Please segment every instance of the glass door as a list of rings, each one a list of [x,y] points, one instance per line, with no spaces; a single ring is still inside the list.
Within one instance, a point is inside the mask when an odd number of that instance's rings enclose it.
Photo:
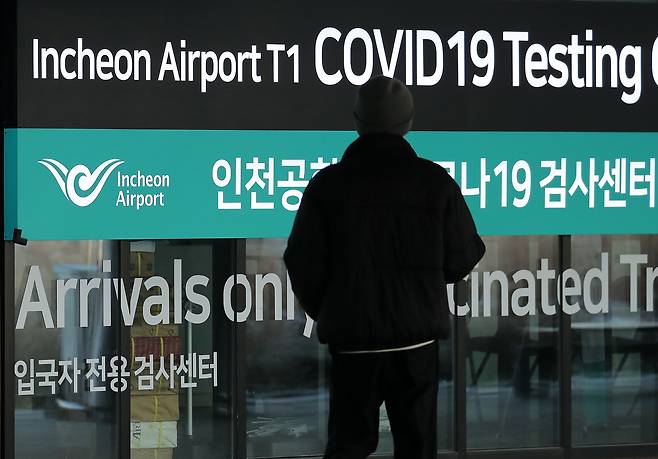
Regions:
[[[27,246],[15,246],[13,265],[15,293],[12,306],[5,309],[14,343],[11,359],[14,376],[13,401],[15,458],[76,458],[80,457],[168,459],[181,458],[231,458],[238,454],[236,390],[237,360],[235,318],[226,313],[224,293],[236,271],[236,240],[188,241],[30,241]]]
[[[134,323],[124,328],[125,335],[122,341],[130,356],[131,368],[129,400],[129,428],[121,434],[129,436],[130,459],[213,458],[234,458],[236,406],[234,402],[235,339],[234,318],[227,315],[224,306],[225,287],[235,273],[235,240],[161,240],[155,241],[133,241],[128,244],[128,277],[134,291],[138,291]]]
[[[294,296],[283,260],[287,239],[247,239],[245,243],[245,275],[239,280],[244,288],[239,291],[248,306],[241,310],[240,319],[246,323],[245,341],[246,441],[246,458],[251,459],[260,458],[322,456],[327,439],[327,426],[329,410],[329,385],[331,370],[331,359],[326,347],[318,343],[316,325],[304,313]],[[453,408],[452,347],[451,339],[440,341],[438,404],[438,446],[441,451],[453,449]],[[375,454],[391,456],[393,450],[392,434],[384,403],[380,409],[378,449]]]
[[[119,404],[121,388],[119,341],[119,318],[113,301],[103,295],[103,284],[111,286],[111,280],[118,278],[120,262],[118,243],[107,241],[87,241],[30,241],[27,246],[15,245],[13,265],[8,268],[15,278],[6,280],[14,283],[14,298],[9,299],[3,310],[8,323],[5,330],[13,339],[13,346],[5,357],[9,362],[7,373],[13,371],[12,390],[5,395],[12,398],[14,429],[14,457],[37,459],[93,457],[103,459],[118,458]]]

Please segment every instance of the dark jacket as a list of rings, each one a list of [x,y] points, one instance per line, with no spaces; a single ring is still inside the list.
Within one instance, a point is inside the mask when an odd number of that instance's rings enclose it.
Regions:
[[[372,134],[360,137],[349,146],[340,161],[321,170],[309,181],[297,212],[284,257],[293,290],[306,313],[318,322],[318,335],[320,342],[329,344],[332,351],[379,349],[410,345],[447,336],[449,331],[449,314],[446,284],[453,283],[467,275],[484,254],[485,248],[458,185],[442,167],[418,156],[403,136]]]

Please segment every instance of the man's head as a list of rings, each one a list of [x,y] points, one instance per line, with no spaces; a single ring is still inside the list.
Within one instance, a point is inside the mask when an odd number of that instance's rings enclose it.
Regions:
[[[408,88],[399,80],[379,75],[372,78],[359,88],[354,110],[354,114],[356,130],[360,135],[376,133],[385,133],[403,136],[411,129],[414,113],[413,98]]]

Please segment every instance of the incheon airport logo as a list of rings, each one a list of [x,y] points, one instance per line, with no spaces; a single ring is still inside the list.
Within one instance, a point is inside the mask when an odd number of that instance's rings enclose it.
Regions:
[[[106,185],[113,172],[126,161],[115,158],[104,161],[92,171],[86,165],[78,164],[69,169],[59,161],[49,158],[45,158],[36,162],[42,165],[51,173],[65,198],[78,207],[87,207],[94,203]],[[153,175],[143,174],[141,170],[137,170],[134,174],[127,174],[116,170],[116,192],[115,207],[132,208],[138,210],[145,207],[165,207],[165,192],[160,190],[169,188],[170,182],[170,175]]]
[[[111,159],[106,161],[101,164],[92,172],[84,165],[77,165],[69,170],[61,163],[53,159],[45,158],[37,162],[48,169],[54,177],[62,192],[66,198],[79,207],[84,207],[88,206],[94,202],[102,190],[110,174],[120,165],[125,162],[118,159]],[[76,182],[80,190],[89,193],[84,196],[80,196],[76,189]]]

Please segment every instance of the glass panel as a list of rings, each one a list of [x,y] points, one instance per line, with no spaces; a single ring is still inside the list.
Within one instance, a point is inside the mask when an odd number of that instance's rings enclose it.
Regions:
[[[292,310],[287,306],[294,298],[287,284],[286,270],[282,258],[286,243],[286,239],[249,239],[246,246],[246,271],[248,283],[251,287],[251,303],[253,307],[247,321],[246,369],[247,411],[247,457],[258,457],[310,455],[322,453],[326,439],[326,422],[328,414],[328,397],[327,374],[329,370],[329,354],[317,341],[314,326],[310,338],[304,336],[306,322],[304,312],[297,306]],[[270,282],[261,289],[257,283],[257,277]]]
[[[455,388],[453,382],[453,342],[451,338],[439,341],[439,372],[438,405],[438,446],[439,450],[454,450],[454,392]],[[453,329],[454,321],[451,321],[451,330]]]
[[[87,457],[116,458],[120,455],[119,438],[130,444],[132,458],[232,457],[231,420],[234,415],[230,395],[232,387],[232,324],[221,305],[221,290],[214,289],[213,280],[232,277],[232,241],[192,242],[162,241],[131,244],[131,275],[124,284],[119,282],[119,244],[102,241],[30,241],[27,247],[16,246],[16,352],[15,441],[17,458]],[[126,305],[135,308],[135,321],[131,327],[123,328],[118,291],[126,291]],[[170,312],[169,323],[156,325],[146,313],[146,309],[155,314]],[[118,421],[121,397],[130,405],[130,420]],[[136,357],[153,358],[153,364],[142,368]],[[151,288],[133,291],[139,282],[138,277]],[[184,319],[189,312],[199,319],[194,325]],[[180,305],[182,322],[174,314],[176,304]],[[160,372],[169,376],[170,380],[152,377]],[[105,300],[105,284],[111,300]],[[204,310],[208,317],[198,318]]]
[[[559,268],[558,238],[554,236],[536,237],[484,237],[487,250],[485,256],[468,279],[465,298],[470,308],[467,312],[466,341],[467,421],[467,444],[469,449],[486,448],[513,448],[555,445],[558,441],[557,315],[548,315],[541,310],[551,311],[550,306],[556,307],[556,272]]]
[[[572,354],[573,442],[578,445],[658,442],[658,428],[656,422],[658,418],[658,322],[656,314],[658,303],[658,235],[615,236],[573,236],[571,240],[572,265],[582,279],[588,272],[595,280],[582,286],[584,293],[575,297],[584,305],[589,304],[592,312],[583,309],[572,316]],[[607,308],[607,313],[592,314],[596,308]],[[631,297],[636,299],[635,305],[631,303]]]
[[[81,329],[79,320],[80,296],[71,292],[57,300],[57,280],[115,277],[119,266],[117,244],[104,241],[30,241],[27,246],[15,246],[15,259],[16,325],[21,328],[15,330],[15,355],[17,379],[17,392],[15,396],[15,457],[20,458],[86,457],[107,458],[118,458],[118,422],[117,411],[119,396],[110,390],[91,392],[85,376],[85,359],[114,354],[118,346],[118,326],[115,321],[110,327],[103,327],[101,296],[98,289],[89,294],[89,326]],[[58,376],[46,376],[49,371],[62,373],[58,363],[75,360],[82,374],[75,375],[72,366],[67,367],[71,381],[63,380],[60,385]],[[48,302],[40,311],[28,312],[30,300],[36,303],[39,299]],[[102,260],[111,260],[113,272],[107,275],[102,272]],[[52,318],[54,327],[46,328],[43,317]],[[64,323],[58,328],[58,309],[63,315]],[[45,298],[38,291],[42,284]],[[30,287],[27,283],[30,272]],[[21,303],[24,310],[21,316]]]
[[[247,399],[247,439],[248,457],[321,455],[324,451],[327,433],[330,357],[326,348],[318,343],[314,326],[310,338],[304,336],[306,322],[304,313],[297,304],[292,308],[293,295],[287,284],[287,276],[282,257],[287,239],[252,239],[247,241],[246,273],[251,292],[251,309],[247,322],[247,367],[246,371]],[[452,447],[452,411],[453,401],[451,343],[447,340],[440,342],[439,428],[439,445],[442,450]],[[385,408],[382,404],[380,412],[380,437],[377,453],[389,453],[394,450]]]
[[[151,389],[148,365],[144,372],[144,388],[139,388],[139,381],[134,381],[130,396],[131,416],[131,457],[140,459],[200,457],[229,458],[232,453],[230,395],[232,386],[231,355],[233,351],[231,336],[232,323],[227,317],[222,306],[222,290],[226,279],[232,278],[231,240],[210,241],[138,241],[130,244],[130,264],[131,276],[145,278],[160,276],[165,285],[141,290],[146,295],[160,294],[163,288],[170,290],[163,295],[169,306],[169,324],[151,326],[139,307],[135,322],[130,329],[131,351],[136,360],[147,362],[152,354],[155,362],[153,371],[156,375]],[[155,304],[150,311],[167,313],[161,305]],[[181,317],[177,320],[175,311],[178,303],[181,307]],[[140,363],[136,362],[133,367],[135,372],[139,371]],[[194,324],[187,319],[194,317]]]

